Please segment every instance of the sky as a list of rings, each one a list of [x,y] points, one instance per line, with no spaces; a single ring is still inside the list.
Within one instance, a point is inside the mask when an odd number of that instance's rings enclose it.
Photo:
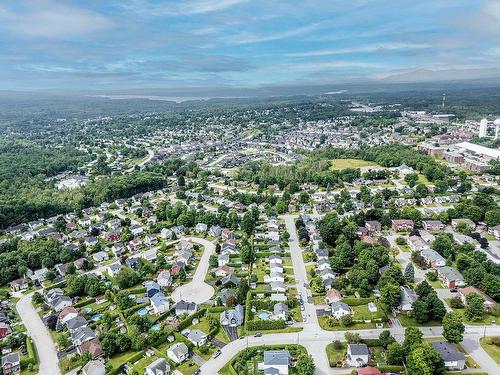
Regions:
[[[0,90],[36,90],[47,89],[80,90],[116,90],[133,88],[232,87],[251,87],[394,79],[408,80],[448,78],[452,79],[500,76],[500,0],[282,0],[82,0],[78,1],[50,0],[16,1],[0,0]]]

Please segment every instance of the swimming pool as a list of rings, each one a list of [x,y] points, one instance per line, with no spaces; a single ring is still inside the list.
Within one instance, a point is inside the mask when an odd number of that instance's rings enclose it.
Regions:
[[[81,310],[83,310],[83,312],[88,314],[92,312],[92,308],[89,307],[85,307]]]
[[[152,331],[157,331],[161,329],[161,325],[160,324],[156,324],[154,325],[149,329]]]
[[[142,316],[142,315],[146,315],[148,312],[149,311],[145,308],[140,308],[142,309],[138,310],[138,314]]]
[[[91,320],[95,322],[100,320],[102,318],[102,314],[97,314],[93,316],[92,315]]]
[[[269,317],[269,313],[268,313],[264,311],[260,312],[258,314],[259,319],[263,320],[267,320]]]

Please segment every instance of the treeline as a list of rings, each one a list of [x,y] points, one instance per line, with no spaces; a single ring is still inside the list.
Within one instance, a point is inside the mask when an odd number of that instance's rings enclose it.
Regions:
[[[92,180],[82,188],[71,190],[58,190],[44,180],[46,175],[42,174],[32,178],[28,177],[21,179],[10,179],[12,186],[3,189],[4,186],[8,186],[8,180],[2,181],[0,186],[0,228],[5,228],[9,226],[41,218],[50,217],[88,207],[99,205],[104,202],[109,202],[121,198],[128,198],[138,193],[160,189],[165,187],[167,183],[165,176],[178,175],[185,175],[189,173],[198,173],[199,169],[195,163],[186,163],[179,159],[170,159],[161,164],[151,166],[142,171],[136,171],[121,175],[116,174],[99,179]]]
[[[80,258],[83,254],[79,249],[75,250],[70,250],[62,246],[55,240],[51,238],[41,238],[31,241],[27,241],[14,239],[5,243],[0,246],[0,285],[3,285],[17,278],[21,277],[26,274],[27,269],[35,270],[44,267],[50,268],[59,263],[66,263]]]
[[[266,162],[249,162],[239,169],[237,178],[255,183],[261,187],[265,187],[276,184],[282,189],[291,184],[311,183],[326,187],[342,186],[343,182],[350,182],[361,177],[360,169],[350,168],[339,170],[332,170],[330,160],[351,158],[372,161],[384,167],[395,167],[405,164],[419,171],[431,181],[438,181],[444,179],[451,171],[439,164],[431,157],[418,151],[411,147],[395,143],[385,145],[370,147],[363,147],[359,149],[327,148],[318,149],[306,154],[307,158],[303,163],[297,163],[287,166],[274,166]]]

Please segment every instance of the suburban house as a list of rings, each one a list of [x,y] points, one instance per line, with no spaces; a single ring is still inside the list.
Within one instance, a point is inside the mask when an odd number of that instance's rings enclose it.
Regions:
[[[365,366],[367,367],[358,368],[357,370],[357,374],[360,375],[380,375],[382,374],[378,368],[370,366]]]
[[[242,325],[244,320],[244,308],[243,306],[238,304],[238,305],[234,307],[234,309],[227,310],[222,312],[220,315],[220,322],[221,326],[237,327]]]
[[[375,220],[371,221],[369,221],[365,222],[365,226],[368,231],[371,232],[377,232],[381,231],[382,227],[380,222]]]
[[[10,335],[11,335],[12,332],[10,327],[9,324],[2,322],[0,324],[0,340],[1,340]]]
[[[470,230],[474,230],[476,227],[476,225],[472,220],[464,218],[460,218],[462,219],[453,219],[451,220],[451,224],[453,229],[456,230],[458,225],[462,223],[466,225]]]
[[[348,315],[350,315],[352,311],[350,307],[350,306],[345,303],[340,301],[336,301],[336,302],[331,303],[330,307],[331,311],[331,315],[338,319],[339,319],[343,316]]]
[[[170,372],[170,366],[167,361],[163,358],[159,358],[149,365],[144,369],[144,374],[147,375],[168,375]]]
[[[203,331],[196,329],[192,329],[187,336],[187,339],[192,342],[195,346],[200,346],[204,345],[207,341],[207,333],[206,335]]]
[[[434,250],[428,248],[423,250],[422,250],[420,254],[422,258],[426,261],[429,266],[430,267],[434,269],[445,266],[446,262],[444,258],[438,253]]]
[[[446,341],[442,342],[432,342],[431,344],[434,349],[438,352],[441,358],[444,362],[445,366],[448,370],[463,370],[465,367],[465,357],[463,353],[459,351],[450,343]]]
[[[112,277],[115,277],[120,271],[122,267],[120,263],[118,262],[114,262],[116,263],[109,264],[106,269],[107,273]]]
[[[81,345],[87,341],[88,341],[92,340],[96,338],[95,334],[91,328],[85,326],[77,329],[71,332],[71,339],[74,345],[77,346]]]
[[[289,316],[289,307],[285,303],[279,302],[274,305],[273,310],[273,319],[280,319],[286,321],[288,320]]]
[[[496,240],[500,240],[500,225],[497,225],[497,226],[490,228],[489,231],[495,238]]]
[[[423,219],[422,224],[423,229],[430,231],[437,231],[444,230],[445,228],[445,224],[444,224],[439,220],[424,220]]]
[[[421,237],[417,236],[410,236],[409,239],[409,247],[412,252],[421,251],[429,248],[429,246]]]
[[[230,263],[230,257],[228,253],[223,253],[218,256],[218,266],[221,267]]]
[[[181,300],[181,301],[177,302],[175,306],[175,312],[176,316],[180,316],[186,314],[190,315],[198,310],[198,308],[197,304],[193,302],[189,302]]]
[[[401,286],[400,289],[400,294],[398,310],[402,313],[408,312],[413,310],[412,305],[417,299],[417,296],[414,290],[410,288],[405,286]]]
[[[169,270],[161,270],[158,275],[157,278],[157,282],[162,288],[169,287],[172,283],[172,277]]]
[[[287,350],[265,350],[264,353],[264,359],[262,363],[259,363],[258,369],[265,372],[263,374],[288,375],[289,373],[289,367],[291,363],[291,356]]]
[[[491,310],[495,305],[496,304],[494,300],[490,297],[477,288],[472,286],[467,286],[469,287],[459,288],[458,291],[459,295],[464,305],[466,305],[466,296],[472,293],[476,293],[480,295],[484,300],[483,307],[484,305],[485,310]]]
[[[450,289],[462,286],[466,285],[465,284],[462,274],[457,270],[448,266],[438,267],[438,276],[441,281]]]
[[[347,362],[349,366],[356,367],[361,367],[365,366],[368,362],[370,356],[368,348],[366,344],[348,344],[347,351]]]
[[[25,290],[29,287],[28,282],[29,281],[25,278],[19,278],[10,282],[10,287],[12,291],[12,292],[16,292],[20,291]]]
[[[327,291],[326,294],[325,302],[329,304],[340,301],[342,299],[342,295],[341,294],[337,289],[332,288]]]
[[[85,375],[104,375],[106,371],[104,364],[100,361],[96,360],[90,360],[82,369],[82,374]]]
[[[189,355],[189,351],[187,346],[183,343],[175,343],[167,349],[167,356],[174,362],[178,364],[182,363],[183,362],[188,359]]]
[[[170,304],[168,298],[163,295],[164,294],[160,292],[155,294],[150,298],[150,303],[154,313],[157,315],[161,315],[169,310]]]
[[[414,222],[411,220],[403,219],[399,219],[401,220],[392,220],[391,222],[391,226],[392,230],[397,231],[410,231],[414,229]]]
[[[3,369],[3,373],[4,375],[11,374],[20,374],[21,372],[20,359],[19,352],[13,352],[11,353],[6,355],[2,357],[1,362],[1,368]]]
[[[64,308],[59,314],[58,318],[60,323],[65,324],[70,320],[77,317],[78,315],[78,311],[80,311],[72,306],[68,307]]]
[[[103,355],[103,353],[101,343],[99,339],[95,338],[93,339],[85,342],[77,347],[77,351],[79,355],[82,355],[86,353],[89,353],[93,359],[95,359]]]

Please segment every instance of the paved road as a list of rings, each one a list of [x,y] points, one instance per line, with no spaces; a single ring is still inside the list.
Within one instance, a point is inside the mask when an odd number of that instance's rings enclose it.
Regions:
[[[32,293],[22,296],[15,306],[27,330],[28,335],[32,338],[37,350],[39,361],[39,374],[48,375],[60,375],[59,362],[56,349],[51,336],[48,330],[43,323],[32,304]]]
[[[295,219],[298,215],[285,215],[281,217],[285,220],[286,229],[290,235],[289,241],[289,245],[295,278],[298,293],[303,297],[305,310],[301,313],[306,319],[304,322],[304,329],[318,329],[319,325],[316,313],[316,308],[314,304],[308,302],[309,297],[313,298],[311,292],[305,285],[306,282],[308,286],[308,278],[306,269],[302,254],[302,250],[300,247],[297,232],[295,226]]]
[[[209,267],[209,260],[211,255],[215,253],[215,245],[211,242],[205,239],[193,237],[182,238],[191,241],[203,245],[205,249],[192,280],[188,283],[175,289],[170,297],[176,302],[182,300],[199,304],[206,302],[214,295],[214,288],[206,283],[205,280]]]
[[[305,301],[305,309],[304,314],[307,318],[303,331],[296,333],[267,334],[260,337],[246,337],[232,342],[221,349],[221,355],[215,359],[211,358],[200,367],[201,374],[215,374],[238,353],[247,347],[264,345],[287,344],[293,343],[303,345],[312,356],[316,365],[315,375],[338,374],[345,374],[346,368],[330,369],[326,352],[326,346],[336,340],[345,340],[345,331],[325,331],[319,326],[314,305]],[[310,291],[305,288],[304,283],[307,279],[307,274],[302,255],[302,251],[299,245],[294,220],[298,215],[284,215],[285,225],[290,235],[289,244],[295,277],[299,281],[297,288],[300,294],[310,296]],[[498,374],[498,367],[478,344],[479,337],[484,334],[484,327],[466,326],[466,333],[464,337],[464,347],[473,357],[483,370],[491,374]],[[442,327],[423,327],[421,329],[425,337],[436,337],[442,335]],[[364,338],[377,338],[384,329],[372,329],[370,330],[355,330]],[[399,326],[388,329],[398,341],[402,342],[404,335],[404,327]],[[496,335],[500,333],[500,326],[490,326],[486,335]],[[410,260],[404,256],[400,261],[405,264]],[[423,274],[418,275],[416,270],[416,278],[424,278]]]

